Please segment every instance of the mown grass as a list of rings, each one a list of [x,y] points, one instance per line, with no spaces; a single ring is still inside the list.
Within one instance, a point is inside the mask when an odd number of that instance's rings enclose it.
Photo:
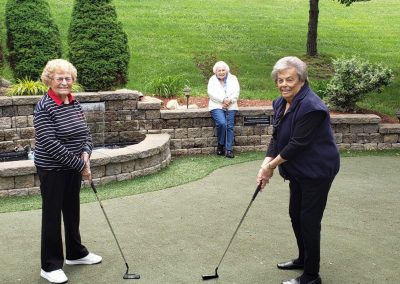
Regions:
[[[281,56],[294,55],[304,58],[306,46],[309,2],[301,0],[254,0],[250,1],[232,0],[211,0],[207,1],[189,0],[173,0],[169,1],[155,0],[113,0],[118,16],[128,34],[131,54],[128,88],[148,93],[151,81],[160,77],[181,75],[191,83],[192,95],[206,96],[206,86],[201,73],[194,64],[194,54],[215,54],[218,58],[238,67],[238,75],[241,85],[241,97],[253,99],[272,99],[278,96],[269,75],[273,65]],[[359,106],[392,115],[400,107],[400,101],[398,91],[400,84],[400,41],[398,35],[400,28],[398,13],[400,9],[400,0],[365,1],[356,3],[348,7],[331,0],[319,1],[318,49],[325,63],[321,65],[310,62],[311,71],[310,78],[312,82],[328,75],[326,65],[332,57],[359,55],[375,63],[382,62],[390,66],[396,73],[396,81],[381,94],[370,94]],[[52,14],[61,32],[64,58],[68,55],[67,36],[73,4],[73,0],[48,0]],[[9,79],[11,73],[6,65],[0,72]],[[3,21],[0,34],[4,47],[5,31]],[[4,20],[4,9],[0,9],[0,18]],[[0,6],[5,7],[6,0],[0,0]]]
[[[110,183],[96,188],[99,196],[101,200],[132,195],[161,190],[187,183],[203,178],[217,169],[226,166],[251,161],[262,160],[264,157],[264,152],[247,152],[245,153],[238,153],[234,159],[228,159],[213,155],[186,157],[177,158],[172,161],[169,166],[154,174],[133,179],[127,181]],[[0,213],[31,210],[42,208],[40,195],[33,196],[28,196],[4,198],[0,198]],[[381,156],[395,156],[400,158],[400,150],[384,150],[380,151],[345,151],[341,153],[341,157],[372,156],[370,155]],[[97,200],[90,188],[83,188],[81,192],[81,203],[93,202]]]

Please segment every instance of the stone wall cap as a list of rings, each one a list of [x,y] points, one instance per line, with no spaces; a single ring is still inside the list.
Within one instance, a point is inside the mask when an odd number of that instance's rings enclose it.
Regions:
[[[400,134],[400,124],[391,124],[383,123],[379,125],[379,132],[383,134]]]
[[[43,96],[0,96],[0,106],[20,105],[36,104],[40,99]]]
[[[5,96],[0,96],[0,106],[7,106],[12,105],[12,97],[7,96],[3,95]]]
[[[202,108],[198,109],[185,109],[165,110],[161,110],[161,118],[166,119],[171,119],[194,118],[207,118],[211,117],[210,112],[208,108]],[[269,115],[273,115],[273,110],[271,106],[262,106],[258,107],[239,107],[239,115],[262,115],[264,114]]]
[[[258,107],[240,107],[239,110],[239,114],[244,115],[242,116],[260,115],[266,114],[267,115],[273,115],[274,113],[272,106],[262,106]]]
[[[101,101],[99,93],[93,92],[83,92],[79,93],[73,93],[73,96],[80,102],[97,102]]]
[[[13,105],[20,105],[35,104],[42,98],[41,94],[40,96],[14,96],[12,97],[13,101]]]
[[[334,124],[340,124],[344,123],[351,124],[376,124],[380,122],[381,120],[382,119],[378,116],[374,114],[331,114],[331,123]]]
[[[33,160],[23,160],[21,161],[1,162],[0,163],[0,177],[19,176],[36,173],[36,168],[34,164]]]
[[[82,92],[74,93],[73,95],[81,102],[97,102],[107,100],[119,100],[132,99],[137,100],[139,97],[144,96],[140,92],[133,90],[123,89],[119,89],[121,90],[111,91],[87,92]]]
[[[119,163],[134,159],[139,158],[146,156],[146,152],[150,152],[159,151],[165,144],[169,143],[170,135],[165,133],[160,134],[147,134],[144,140],[137,144],[132,145],[117,149],[100,149],[94,150],[91,156],[91,165],[94,166],[104,165],[110,163]]]
[[[161,118],[166,119],[172,119],[193,118],[207,118],[211,117],[210,112],[207,108],[203,108],[199,109],[185,109],[165,110],[161,110]]]
[[[137,105],[137,109],[144,110],[159,110],[161,106],[162,102],[160,99],[148,96],[142,96],[140,100],[138,101]]]

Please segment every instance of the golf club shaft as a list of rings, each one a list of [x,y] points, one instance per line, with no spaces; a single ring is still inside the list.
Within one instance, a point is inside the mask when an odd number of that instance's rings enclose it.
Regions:
[[[228,250],[231,244],[239,229],[244,219],[252,204],[255,199],[261,188],[261,184],[259,184],[256,189],[249,204],[240,221],[231,239],[230,240],[228,245],[226,249],[217,266],[216,271],[216,275],[217,273],[217,271]]]
[[[103,207],[103,205],[101,201],[98,196],[97,191],[94,185],[93,180],[90,184],[92,189],[94,192],[97,199],[99,203],[103,213],[111,231],[114,238],[118,247],[120,253],[124,261],[127,268],[127,272],[129,270],[129,266],[128,265],[125,257],[123,253],[119,243],[117,239],[113,229],[107,215]]]

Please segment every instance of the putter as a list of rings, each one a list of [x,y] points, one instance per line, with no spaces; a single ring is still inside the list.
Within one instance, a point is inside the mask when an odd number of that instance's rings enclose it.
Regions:
[[[101,201],[98,196],[97,191],[93,182],[92,180],[90,184],[90,185],[99,203],[103,213],[111,231],[114,238],[118,247],[120,253],[125,263],[126,269],[126,271],[124,275],[123,274],[123,279],[140,279],[140,275],[135,273],[129,273],[129,267],[126,260],[115,234],[110,222],[104,209]]]
[[[202,275],[202,279],[204,280],[208,280],[212,279],[219,278],[218,271],[218,269],[228,250],[242,223],[245,217],[257,195],[261,189],[261,182],[257,187],[248,206],[241,219],[233,235],[230,240],[230,241],[217,266],[215,269],[215,273],[212,275]]]

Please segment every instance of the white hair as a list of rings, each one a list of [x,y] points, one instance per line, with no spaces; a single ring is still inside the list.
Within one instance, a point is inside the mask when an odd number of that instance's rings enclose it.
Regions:
[[[278,74],[281,71],[290,68],[295,68],[298,75],[300,81],[306,81],[308,77],[307,66],[305,62],[294,56],[288,56],[282,58],[278,60],[274,66],[272,71],[271,74],[272,79],[276,82]]]
[[[42,72],[41,77],[42,82],[46,85],[49,86],[52,79],[52,78],[56,72],[66,72],[70,74],[72,78],[73,81],[76,81],[77,77],[77,70],[69,61],[62,59],[54,59],[49,61],[48,61]]]
[[[216,73],[218,68],[222,67],[225,68],[225,69],[228,73],[230,70],[229,66],[228,65],[228,64],[223,61],[218,61],[218,63],[217,61],[213,67],[213,71],[214,75]]]

